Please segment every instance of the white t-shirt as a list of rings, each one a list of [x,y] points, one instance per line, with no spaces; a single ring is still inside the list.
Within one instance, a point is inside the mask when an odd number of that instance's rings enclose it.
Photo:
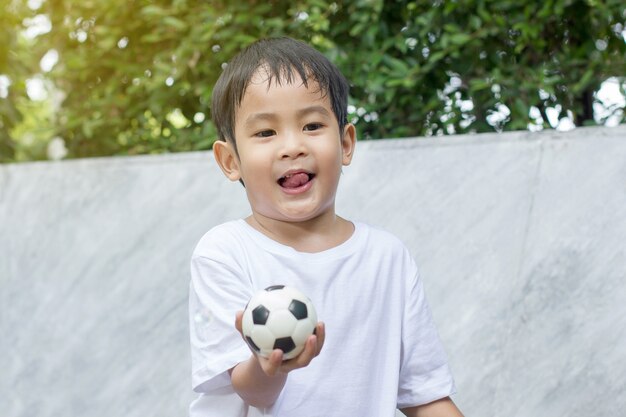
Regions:
[[[191,260],[190,315],[193,389],[201,395],[190,407],[191,417],[237,417],[259,415],[278,417],[340,417],[350,416],[393,417],[396,409],[423,404],[451,395],[454,391],[454,382],[426,301],[416,266],[406,247],[393,235],[362,223],[356,223],[353,235],[341,245],[318,253],[303,253],[272,240],[240,219],[215,227],[201,238]],[[251,296],[258,290],[277,284],[294,286],[309,297],[316,308],[319,320],[325,322],[326,338],[322,351],[307,367],[291,372],[277,402],[268,410],[248,408],[232,389],[228,370],[251,356],[251,352],[234,327],[235,313],[243,309]]]

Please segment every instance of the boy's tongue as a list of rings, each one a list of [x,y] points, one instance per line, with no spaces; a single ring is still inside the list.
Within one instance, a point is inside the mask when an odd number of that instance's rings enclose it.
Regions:
[[[281,183],[282,187],[289,188],[295,188],[299,187],[303,185],[309,181],[309,175],[305,173],[296,173],[284,179]]]

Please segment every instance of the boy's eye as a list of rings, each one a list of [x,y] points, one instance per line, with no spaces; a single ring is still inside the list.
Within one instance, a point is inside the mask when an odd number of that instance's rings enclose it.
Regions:
[[[256,133],[255,136],[260,137],[268,137],[272,136],[276,134],[274,130],[263,130]]]
[[[303,129],[305,131],[312,131],[317,130],[323,127],[324,126],[320,123],[310,123],[306,125],[305,125]]]

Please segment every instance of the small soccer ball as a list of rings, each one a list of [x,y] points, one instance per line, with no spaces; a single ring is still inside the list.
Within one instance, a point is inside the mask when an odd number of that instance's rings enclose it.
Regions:
[[[283,360],[291,359],[299,354],[304,348],[306,341],[310,335],[314,334],[317,322],[317,316],[313,305],[309,298],[295,288],[278,285],[269,287],[255,294],[248,303],[244,311],[242,321],[242,332],[247,343],[252,350],[261,356],[269,357],[274,349],[281,349],[283,353]]]

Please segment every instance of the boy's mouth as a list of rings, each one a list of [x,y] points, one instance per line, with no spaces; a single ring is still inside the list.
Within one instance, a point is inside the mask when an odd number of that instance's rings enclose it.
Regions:
[[[289,189],[295,189],[300,187],[311,181],[315,176],[315,174],[302,171],[297,172],[289,173],[282,177],[278,179],[278,183],[281,187]]]

